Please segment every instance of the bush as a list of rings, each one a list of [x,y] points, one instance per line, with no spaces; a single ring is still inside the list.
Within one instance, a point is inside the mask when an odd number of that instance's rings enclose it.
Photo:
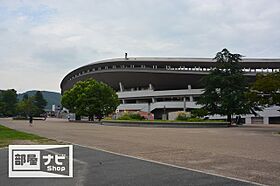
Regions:
[[[189,115],[185,114],[187,113],[181,112],[183,113],[179,113],[176,119],[176,120],[183,121],[187,121],[189,119]]]
[[[125,113],[124,115],[118,118],[118,120],[144,120],[145,118],[138,113]]]
[[[208,113],[208,111],[202,108],[198,109],[195,109],[191,111],[191,114],[193,118],[203,117],[207,115]]]

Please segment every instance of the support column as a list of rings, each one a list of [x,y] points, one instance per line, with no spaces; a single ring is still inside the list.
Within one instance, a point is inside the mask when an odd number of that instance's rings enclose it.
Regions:
[[[193,96],[190,96],[189,98],[190,102],[193,102]],[[192,89],[191,85],[188,85],[188,90],[191,90]]]
[[[162,120],[167,120],[168,118],[167,119],[166,108],[164,104],[163,111]]]
[[[190,102],[191,102],[195,101],[193,100],[193,96],[188,97],[190,98]]]
[[[251,117],[246,117],[245,120],[245,124],[252,124],[251,121]]]
[[[264,117],[263,120],[263,124],[269,124],[269,117]]]
[[[121,91],[122,93],[124,88],[121,82],[119,82],[120,93]]]
[[[148,105],[148,120],[150,120],[150,114],[151,110],[150,112],[151,108],[151,104],[149,100]]]
[[[183,100],[184,104],[183,111],[186,112],[186,97],[184,97]]]

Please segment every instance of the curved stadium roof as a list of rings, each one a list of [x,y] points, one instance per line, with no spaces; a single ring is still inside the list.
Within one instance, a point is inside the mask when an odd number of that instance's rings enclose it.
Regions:
[[[118,58],[110,59],[94,62],[78,68],[72,71],[65,76],[61,83],[62,93],[73,86],[77,82],[89,78],[93,78],[99,81],[105,82],[117,90],[119,89],[119,82],[122,82],[125,88],[146,87],[151,83],[157,91],[158,90],[185,89],[189,84],[194,88],[202,88],[202,84],[201,81],[202,77],[209,73],[209,70],[216,65],[214,60],[210,58],[163,58],[133,57],[131,58]],[[265,73],[280,70],[280,59],[256,58],[244,58],[241,63],[242,68],[244,68],[245,75],[252,81],[254,80],[257,72],[263,72]]]

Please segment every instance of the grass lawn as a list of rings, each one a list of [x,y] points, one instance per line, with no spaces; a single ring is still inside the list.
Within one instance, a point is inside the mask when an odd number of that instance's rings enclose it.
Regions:
[[[132,120],[134,119],[128,120],[112,120],[106,119],[101,121],[105,121],[110,122],[110,121],[117,122],[130,122],[132,123],[136,121],[137,122],[142,122],[147,123],[145,122],[156,123],[175,123],[175,124],[179,122],[187,122],[185,123],[190,122],[207,123],[224,123],[227,121],[221,120],[206,120],[194,118],[195,119],[191,118],[190,119],[185,121],[175,120]]]
[[[5,147],[11,144],[57,144],[59,143],[54,140],[53,140],[36,135],[28,133],[22,132],[15,130],[9,128],[4,126],[0,125],[0,147]]]

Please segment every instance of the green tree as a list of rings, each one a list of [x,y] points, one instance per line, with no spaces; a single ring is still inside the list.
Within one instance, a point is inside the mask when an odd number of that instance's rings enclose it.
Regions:
[[[28,100],[29,97],[28,94],[24,94],[23,97],[22,101],[23,100]]]
[[[89,116],[92,120],[95,115],[99,120],[104,116],[109,114],[115,111],[119,103],[118,97],[116,93],[111,87],[106,84],[102,82],[98,82],[92,79],[87,79],[89,80],[79,82],[75,84],[73,88],[65,92],[62,97],[62,105],[66,108],[70,110],[70,112],[74,112],[78,115]]]
[[[18,100],[17,99],[17,95],[16,90],[12,89],[7,89],[9,90],[0,90],[0,113],[5,116],[11,116],[15,115],[16,111],[16,105]]]
[[[200,97],[198,104],[203,105],[203,109],[207,110],[209,114],[218,114],[227,116],[227,121],[231,123],[231,118],[233,114],[246,114],[252,112],[252,106],[250,102],[247,97],[248,85],[240,65],[241,57],[243,57],[239,54],[231,54],[227,49],[223,49],[222,51],[217,53],[214,59],[216,61],[216,65],[204,79],[203,79],[205,87],[204,92]]]
[[[18,114],[27,118],[29,116],[33,116],[37,114],[39,109],[38,108],[35,103],[35,97],[33,96],[31,97],[30,97],[26,99],[26,98],[21,101],[17,103],[17,105],[16,109]]]
[[[4,114],[3,111],[4,113],[4,104],[1,99],[0,97],[0,117],[5,115]]]
[[[37,108],[37,112],[34,114],[38,116],[43,113],[44,113],[44,109],[47,104],[47,102],[44,98],[41,92],[42,91],[36,91],[35,95],[34,96],[34,103]]]
[[[276,105],[280,105],[280,72],[275,72],[277,73],[263,74],[257,74],[256,79],[256,80],[252,86],[251,85],[251,90],[249,94],[249,97],[252,102],[258,105],[267,107],[268,106]]]

